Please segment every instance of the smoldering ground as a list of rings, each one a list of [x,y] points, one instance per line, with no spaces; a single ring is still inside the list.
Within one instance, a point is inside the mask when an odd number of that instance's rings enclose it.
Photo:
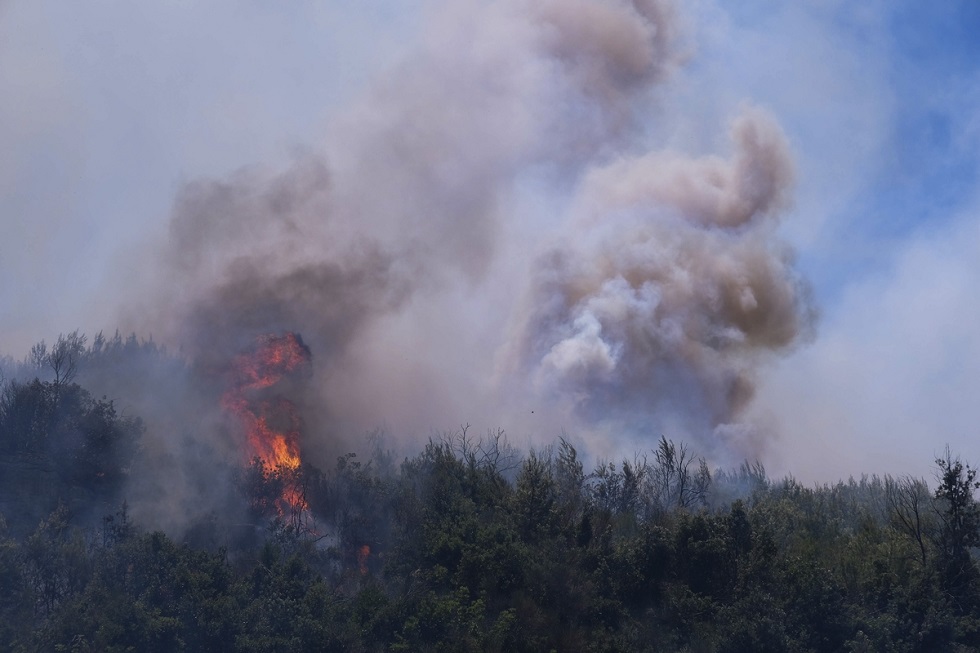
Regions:
[[[751,106],[732,118],[730,148],[716,154],[671,151],[644,127],[692,54],[676,9],[666,0],[480,1],[447,3],[432,12],[419,47],[334,117],[325,143],[312,147],[284,171],[248,167],[224,179],[187,183],[175,200],[168,240],[147,253],[144,275],[119,315],[124,327],[153,336],[187,355],[199,369],[220,366],[262,332],[298,331],[313,351],[313,375],[302,403],[305,417],[304,456],[328,464],[340,442],[384,423],[393,436],[414,439],[463,423],[506,430],[518,443],[550,442],[563,428],[598,453],[651,447],[666,429],[671,437],[692,440],[721,461],[759,456],[765,438],[740,418],[765,358],[793,346],[810,328],[813,313],[791,253],[779,239],[778,222],[790,205],[793,175],[789,148],[775,118]]]

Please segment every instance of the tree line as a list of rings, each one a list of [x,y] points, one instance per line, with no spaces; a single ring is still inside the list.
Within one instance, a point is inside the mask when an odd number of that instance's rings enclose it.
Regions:
[[[345,453],[330,468],[268,469],[256,461],[242,469],[233,487],[247,516],[232,528],[220,513],[202,518],[181,533],[162,533],[134,521],[125,500],[128,469],[139,453],[144,424],[82,388],[68,365],[42,379],[5,381],[0,391],[0,647],[12,651],[692,651],[967,651],[980,649],[980,580],[975,554],[980,541],[976,470],[947,450],[936,462],[935,488],[915,477],[873,477],[808,487],[790,478],[771,480],[759,463],[713,471],[685,445],[662,436],[646,455],[588,466],[565,437],[543,450],[518,453],[498,430],[475,438],[467,427],[434,438],[417,454],[396,462],[379,436],[369,440],[365,454]],[[302,487],[305,507],[283,515],[272,500],[287,482]]]

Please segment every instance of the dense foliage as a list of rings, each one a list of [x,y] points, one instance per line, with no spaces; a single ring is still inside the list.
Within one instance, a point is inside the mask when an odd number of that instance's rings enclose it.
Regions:
[[[980,648],[980,583],[974,552],[980,541],[980,509],[973,496],[976,472],[948,452],[937,464],[937,487],[932,491],[918,478],[870,478],[808,488],[792,480],[770,481],[759,465],[712,473],[684,447],[665,438],[645,457],[588,468],[564,438],[547,450],[518,455],[499,432],[475,440],[466,429],[433,440],[419,453],[396,465],[381,445],[364,461],[348,453],[327,472],[304,466],[299,472],[308,510],[279,515],[269,498],[281,490],[286,470],[269,470],[255,464],[243,471],[235,488],[252,517],[232,526],[215,514],[177,534],[146,530],[131,518],[124,500],[125,480],[143,430],[138,419],[121,416],[109,400],[97,400],[62,374],[53,380],[4,383],[0,411],[0,649],[14,651],[889,651],[965,651]]]

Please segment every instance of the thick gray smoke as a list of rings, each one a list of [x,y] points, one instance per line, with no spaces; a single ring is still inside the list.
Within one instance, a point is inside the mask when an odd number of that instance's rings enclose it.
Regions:
[[[734,152],[728,159],[658,151],[640,127],[687,57],[675,11],[667,0],[483,1],[450,2],[434,11],[418,51],[382,78],[333,122],[327,143],[280,174],[252,168],[223,181],[202,181],[187,185],[176,201],[169,240],[152,265],[153,279],[123,324],[178,347],[205,367],[226,360],[261,332],[299,331],[313,351],[316,420],[323,440],[385,424],[391,431],[421,435],[467,422],[549,442],[562,427],[584,439],[622,425],[632,436],[658,437],[665,424],[685,429],[671,436],[705,437],[738,430],[739,409],[751,398],[753,377],[760,355],[790,346],[807,326],[810,314],[789,254],[775,236],[776,217],[787,205],[792,173],[786,144],[775,122],[759,110],[747,110],[732,126]]]
[[[749,109],[733,123],[731,133],[735,151],[730,161],[713,156],[693,158],[662,152],[623,158],[589,171],[575,199],[571,233],[541,258],[535,266],[527,309],[520,315],[514,344],[517,368],[529,375],[539,390],[567,400],[590,420],[609,421],[622,428],[647,428],[676,421],[689,434],[744,438],[745,429],[736,428],[740,411],[751,398],[759,355],[789,347],[810,325],[812,317],[802,284],[793,270],[791,255],[772,235],[777,212],[785,208],[793,171],[784,138],[775,123],[761,111]],[[746,442],[727,442],[745,451]]]

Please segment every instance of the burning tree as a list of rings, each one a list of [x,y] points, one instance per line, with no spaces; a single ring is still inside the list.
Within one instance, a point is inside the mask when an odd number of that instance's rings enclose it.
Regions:
[[[240,422],[244,432],[246,459],[251,466],[251,473],[276,482],[267,485],[276,489],[276,496],[271,502],[279,515],[301,513],[307,506],[299,475],[301,460],[300,441],[301,421],[296,405],[280,393],[284,380],[308,368],[311,360],[310,351],[298,334],[288,332],[282,335],[266,334],[257,338],[252,348],[234,358],[230,366],[228,388],[222,397],[222,406]]]

